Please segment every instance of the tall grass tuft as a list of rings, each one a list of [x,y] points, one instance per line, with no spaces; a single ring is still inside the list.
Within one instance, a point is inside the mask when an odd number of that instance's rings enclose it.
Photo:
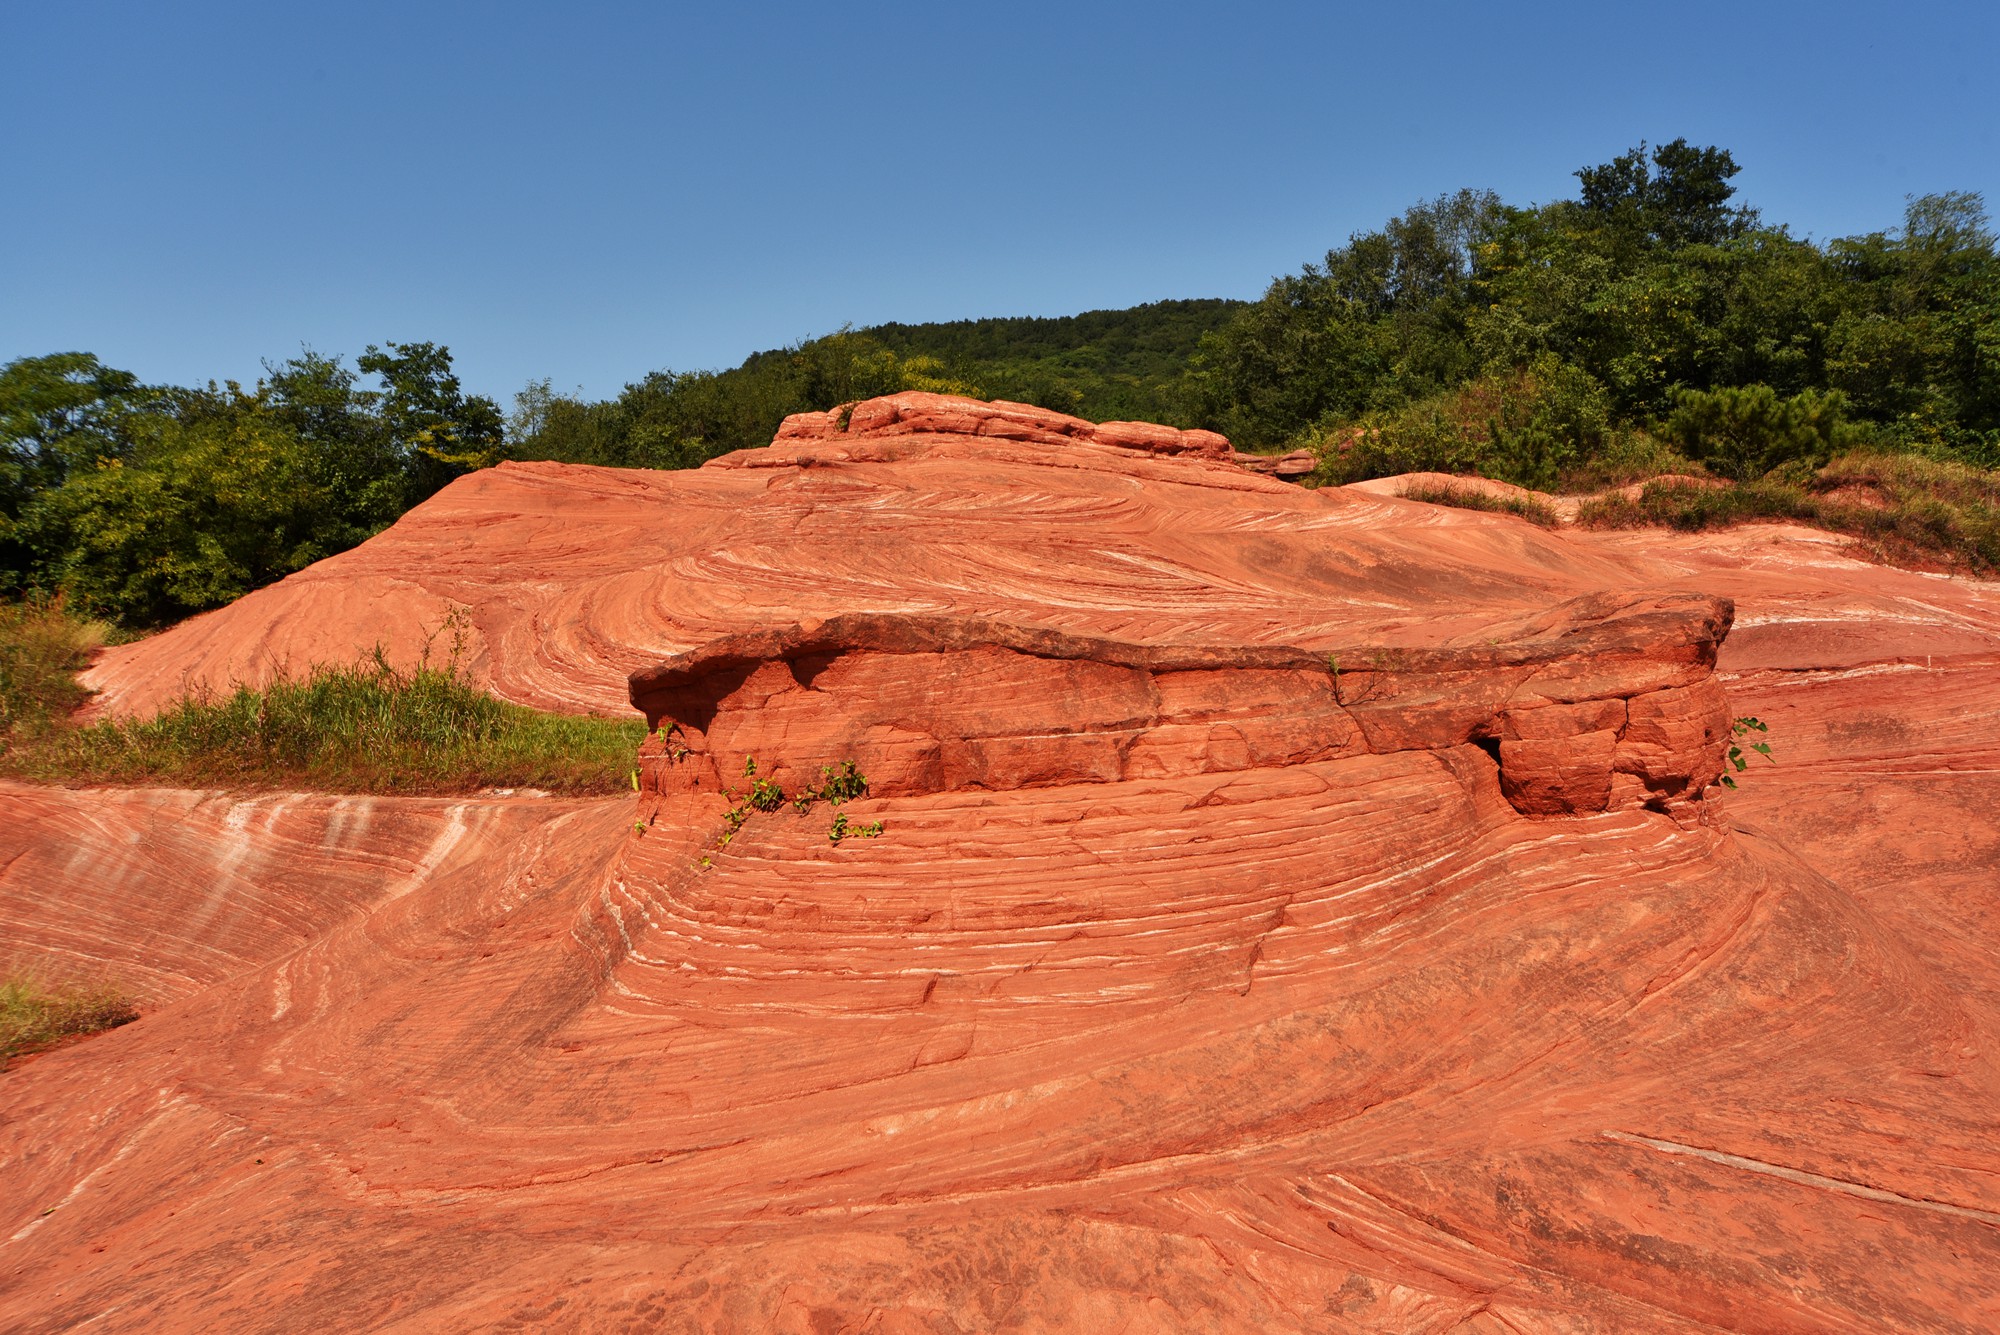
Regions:
[[[120,993],[108,988],[48,987],[31,976],[17,975],[0,979],[0,1071],[14,1058],[51,1047],[69,1038],[99,1032],[137,1019],[137,1011]]]
[[[1616,492],[1584,502],[1577,519],[1585,527],[1612,528],[1655,526],[1696,531],[1761,520],[1787,520],[1810,523],[1818,521],[1820,512],[1808,492],[1796,485],[1768,481],[1716,486],[1692,479],[1667,479],[1646,484],[1635,500]]]
[[[611,793],[624,786],[645,732],[644,722],[549,714],[495,700],[450,666],[395,668],[380,653],[354,666],[317,666],[301,677],[281,678],[260,689],[241,686],[230,694],[198,692],[144,721],[113,720],[46,734],[34,744],[14,747],[0,763],[12,776],[35,781],[271,788],[406,794],[460,793],[495,787],[532,788],[567,794]]]
[[[1549,504],[1532,494],[1493,494],[1469,485],[1430,485],[1411,487],[1402,494],[1404,499],[1450,507],[1513,515],[1545,528],[1554,528],[1560,525],[1559,516]]]
[[[32,598],[22,603],[0,603],[0,755],[19,744],[30,742],[57,727],[89,696],[74,676],[87,665],[92,653],[106,643],[112,632],[106,624],[73,616],[59,599]]]

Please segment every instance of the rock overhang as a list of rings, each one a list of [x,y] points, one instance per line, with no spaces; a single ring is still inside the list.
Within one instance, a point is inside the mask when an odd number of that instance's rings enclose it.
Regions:
[[[879,797],[1167,778],[1319,762],[1351,756],[1481,745],[1498,761],[1501,789],[1519,813],[1540,818],[1643,806],[1684,816],[1721,771],[1730,717],[1713,665],[1734,613],[1729,600],[1693,593],[1587,595],[1535,616],[1496,626],[1484,642],[1428,647],[1365,645],[1328,652],[1274,644],[1139,643],[987,618],[859,612],[719,638],[632,674],[629,694],[654,734],[642,754],[643,785],[651,792],[720,791],[750,762],[783,787],[808,786],[823,767],[854,761]]]

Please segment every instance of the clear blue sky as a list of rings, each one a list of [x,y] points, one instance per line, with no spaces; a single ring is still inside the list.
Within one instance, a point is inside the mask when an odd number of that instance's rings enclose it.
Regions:
[[[350,358],[369,342],[425,340],[449,344],[468,387],[507,400],[532,376],[604,396],[650,369],[713,367],[844,324],[1072,312],[1181,296],[1255,296],[1268,281],[1419,199],[1464,186],[1492,187],[1517,204],[1573,194],[1572,172],[1647,139],[1719,144],[1737,156],[1741,199],[1818,238],[1894,226],[1906,193],[1976,189],[2000,212],[2000,3],[1456,4],[791,4],[149,4],[3,0],[0,96],[0,358],[79,348],[158,383],[243,378],[307,345]]]

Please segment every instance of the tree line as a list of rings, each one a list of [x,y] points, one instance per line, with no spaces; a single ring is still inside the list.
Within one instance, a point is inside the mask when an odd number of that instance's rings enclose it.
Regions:
[[[426,342],[367,348],[353,366],[310,352],[276,366],[250,391],[233,382],[199,388],[149,386],[83,352],[24,358],[0,368],[0,592],[63,593],[80,608],[138,629],[215,606],[364,540],[459,475],[497,461],[505,451],[505,419],[492,400],[463,392],[446,349]],[[363,375],[379,378],[380,389],[360,385]]]
[[[1989,467],[2000,464],[2000,256],[1979,195],[1960,192],[1910,198],[1900,228],[1823,242],[1797,237],[1735,200],[1737,165],[1728,151],[1677,141],[1580,170],[1578,197],[1532,207],[1510,207],[1492,193],[1467,190],[1421,204],[1270,285],[1263,297],[1201,343],[1179,385],[1185,423],[1221,430],[1242,445],[1302,444],[1326,450],[1336,480],[1427,469],[1473,471],[1544,488],[1594,468],[1693,460],[1740,479],[1825,457],[1844,441],[1919,449]]]
[[[1730,153],[1677,140],[1579,170],[1577,197],[1522,208],[1472,189],[1422,203],[1273,282],[1258,301],[1171,301],[1059,319],[986,320],[852,329],[761,353],[726,371],[655,371],[601,402],[536,381],[507,410],[461,388],[447,347],[418,342],[368,347],[352,364],[310,351],[267,368],[256,385],[149,386],[83,352],[23,358],[0,368],[0,595],[62,592],[82,609],[142,629],[215,606],[365,539],[456,477],[507,458],[677,469],[768,440],[784,415],[911,388],[1021,400],[1095,419],[1129,418],[1219,429],[1245,448],[1313,447],[1332,482],[1423,469],[1477,473],[1541,487],[1692,468],[1743,479],[1811,467],[1856,441],[1992,468],[2000,465],[2000,254],[1980,196],[1956,192],[1911,198],[1898,228],[1823,242],[1795,236],[1736,199]]]
[[[1163,302],[1152,306],[1052,320],[987,321],[840,332],[751,356],[735,369],[650,373],[608,400],[592,401],[537,380],[515,395],[511,411],[461,388],[448,347],[420,342],[370,347],[352,364],[311,351],[266,367],[256,385],[150,386],[84,352],[22,358],[0,369],[0,596],[62,592],[77,607],[130,628],[151,628],[217,605],[366,539],[457,477],[508,458],[664,469],[688,468],[732,450],[767,444],[784,416],[908,389],[1021,399],[1104,416],[1168,416],[1167,383],[1198,342],[1244,302]]]

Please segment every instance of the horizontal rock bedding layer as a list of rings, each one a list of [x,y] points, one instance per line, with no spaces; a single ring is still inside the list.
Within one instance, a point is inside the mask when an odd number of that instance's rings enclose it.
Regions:
[[[1730,718],[1711,669],[1732,613],[1728,604],[1695,595],[1621,599],[1592,595],[1532,620],[1512,642],[1433,649],[1352,649],[1325,654],[1280,646],[1137,645],[980,619],[857,614],[718,640],[632,676],[631,697],[658,735],[644,751],[646,784],[662,793],[689,786],[717,793],[751,762],[769,781],[798,791],[824,769],[854,762],[881,796],[1169,777],[1301,764],[1352,755],[1494,743],[1504,791],[1524,815],[1574,814],[1630,805],[1685,806],[1718,776]]]

